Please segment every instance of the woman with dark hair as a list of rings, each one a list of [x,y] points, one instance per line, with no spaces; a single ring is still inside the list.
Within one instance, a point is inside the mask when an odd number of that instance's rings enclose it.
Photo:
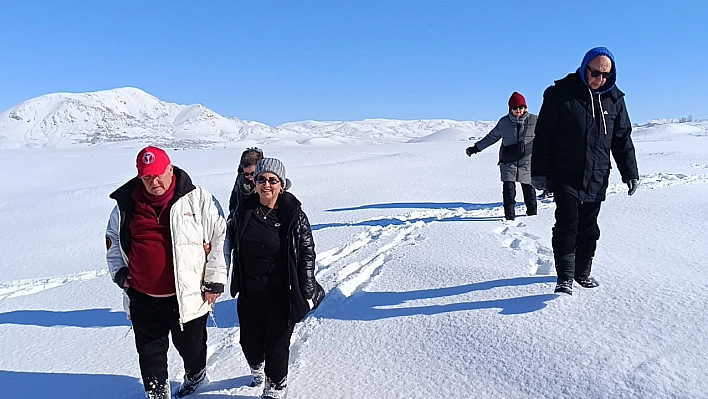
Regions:
[[[261,159],[263,159],[263,151],[255,146],[251,148],[248,148],[242,153],[234,186],[232,190],[229,202],[229,214],[238,207],[239,204],[243,202],[245,198],[249,196],[255,192],[254,174],[256,166]]]
[[[284,165],[276,158],[265,158],[258,162],[255,170],[256,192],[231,213],[228,224],[228,245],[232,250],[232,269],[230,290],[233,298],[239,293],[237,305],[240,328],[240,343],[253,375],[251,387],[264,386],[261,398],[268,399],[284,398],[286,392],[290,341],[294,325],[320,304],[325,294],[323,289],[315,280],[315,253],[311,227],[298,199],[286,189],[290,186]]]

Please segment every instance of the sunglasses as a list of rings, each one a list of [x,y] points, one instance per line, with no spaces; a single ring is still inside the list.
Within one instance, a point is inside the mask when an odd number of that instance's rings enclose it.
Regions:
[[[278,178],[272,177],[268,179],[262,176],[259,176],[256,180],[257,183],[260,184],[264,184],[267,182],[271,185],[275,185],[281,182],[280,181]]]
[[[513,110],[520,110],[520,109],[522,110],[528,107],[525,106],[518,106],[510,108]]]
[[[248,172],[243,172],[243,175],[248,178],[249,177],[253,177],[255,174],[255,170],[254,172],[246,173]]]
[[[598,70],[594,70],[589,67],[587,67],[587,69],[590,73],[591,78],[596,78],[601,77],[607,79],[611,77],[614,73],[615,72],[602,72]]]

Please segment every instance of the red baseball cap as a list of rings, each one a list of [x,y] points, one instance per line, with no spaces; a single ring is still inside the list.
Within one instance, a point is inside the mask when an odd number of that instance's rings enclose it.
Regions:
[[[138,177],[142,177],[148,175],[162,175],[171,163],[170,159],[166,152],[158,147],[148,146],[140,151],[137,157],[136,164],[138,172]]]

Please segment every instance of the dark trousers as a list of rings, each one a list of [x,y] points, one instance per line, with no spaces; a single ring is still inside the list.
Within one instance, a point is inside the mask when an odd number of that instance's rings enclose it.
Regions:
[[[554,191],[554,200],[556,204],[555,217],[556,221],[552,231],[552,244],[558,277],[558,281],[569,280],[575,278],[588,277],[591,271],[592,261],[600,235],[600,231],[597,220],[602,202],[581,202],[573,195],[560,189]]]
[[[180,330],[178,307],[176,296],[164,298],[153,297],[129,288],[128,293],[130,300],[130,313],[133,326],[142,379],[146,390],[150,390],[156,386],[163,384],[168,380],[167,359],[167,352],[169,348],[168,334],[172,333],[172,342],[182,358],[187,376],[192,377],[202,371],[206,367],[207,339],[207,333],[206,329],[207,315],[203,316],[184,324]]]
[[[515,219],[515,211],[516,183],[512,181],[503,181],[503,198],[505,217],[507,219]],[[531,184],[521,184],[524,200],[527,210],[527,215],[537,215],[537,203],[535,190]]]
[[[240,328],[240,343],[246,359],[250,365],[256,365],[265,361],[265,373],[272,381],[279,382],[288,375],[289,350],[290,340],[293,330],[290,325],[289,318],[290,305],[287,291],[277,292],[271,290],[260,292],[240,292],[237,304]]]

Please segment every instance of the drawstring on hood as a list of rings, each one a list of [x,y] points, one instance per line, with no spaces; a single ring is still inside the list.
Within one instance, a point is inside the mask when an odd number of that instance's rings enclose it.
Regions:
[[[604,115],[604,111],[602,108],[602,103],[600,97],[600,93],[597,94],[598,97],[598,101],[600,113],[602,119],[604,130],[604,135],[607,136],[607,128],[606,121]],[[589,89],[591,107],[592,111],[593,119],[595,116],[595,112],[594,103],[593,92]]]

